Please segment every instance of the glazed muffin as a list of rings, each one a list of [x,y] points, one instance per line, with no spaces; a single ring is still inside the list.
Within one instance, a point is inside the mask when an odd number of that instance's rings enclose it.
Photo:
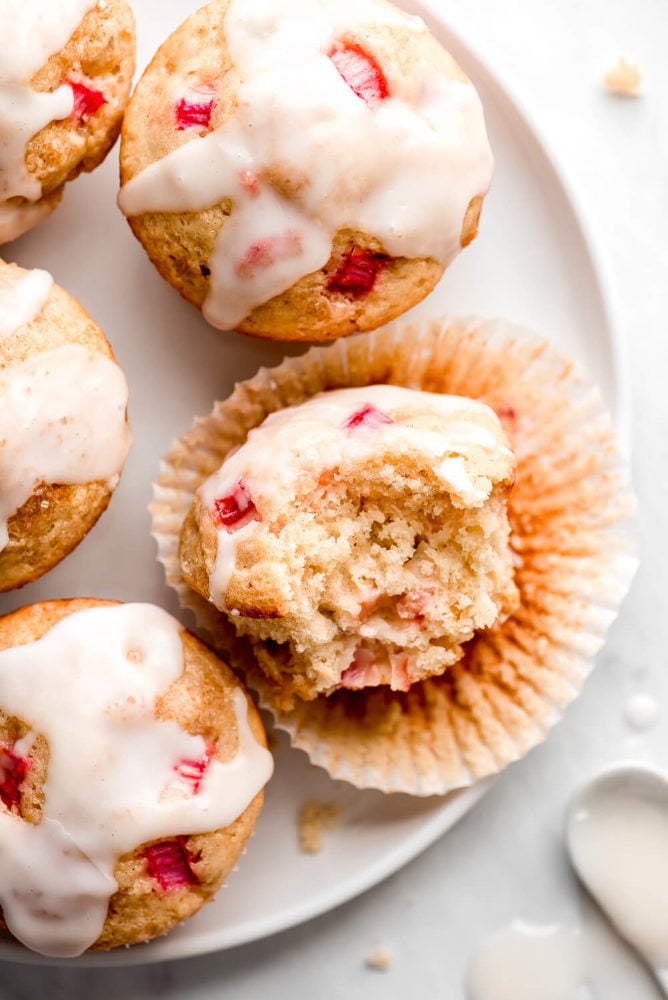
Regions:
[[[497,416],[484,404],[461,397],[426,393],[395,386],[373,386],[322,393],[305,402],[270,415],[200,488],[180,536],[183,579],[228,616],[238,633],[250,638],[257,661],[280,693],[279,703],[290,706],[293,694],[307,700],[339,690],[387,685],[393,690],[407,691],[416,682],[441,673],[463,656],[462,645],[478,631],[504,619],[516,604],[506,503],[515,463]]]
[[[494,774],[542,741],[580,690],[635,571],[632,493],[627,466],[600,394],[576,363],[538,336],[504,321],[452,317],[409,325],[399,324],[312,350],[247,379],[174,442],[154,484],[153,531],[168,581],[216,646],[240,672],[289,739],[332,776],[360,787],[422,795],[444,794]],[[449,455],[439,467],[449,482],[450,504],[443,503],[442,528],[461,523],[463,530],[449,540],[448,554],[462,563],[443,595],[455,604],[476,592],[499,610],[493,625],[482,625],[474,600],[467,612],[475,634],[461,643],[462,655],[444,669],[398,690],[405,678],[402,659],[383,661],[377,645],[343,678],[365,686],[294,694],[285,687],[304,673],[276,662],[282,642],[257,636],[282,620],[250,617],[253,612],[310,613],[316,588],[348,603],[324,605],[316,627],[357,623],[365,648],[364,617],[373,624],[372,644],[404,627],[418,644],[444,624],[445,656],[458,639],[428,590],[445,565],[432,551],[440,533],[406,536],[395,505],[403,483],[413,475],[413,460],[383,453],[382,434],[416,435],[437,459],[441,442],[421,410],[408,419],[383,396],[390,387],[465,398],[461,424],[443,423],[449,437],[465,433],[460,465]],[[274,446],[285,413],[311,414],[310,407],[354,389],[360,409],[339,413],[328,433],[326,455],[300,426],[291,453]],[[422,528],[439,489],[426,461],[407,492],[407,521]],[[307,496],[309,474],[338,462],[352,468],[357,447],[382,456],[382,461],[362,460],[351,478],[363,498],[353,522],[354,499],[328,472]],[[322,568],[302,604],[285,602],[292,593],[280,567],[258,561],[254,593],[251,560],[278,551],[293,578],[307,565]],[[408,561],[383,576],[383,588],[400,599],[375,603],[377,576],[366,570],[366,554],[374,544],[382,561],[397,552]],[[338,557],[351,539],[356,545],[349,564],[363,567],[336,590]],[[291,520],[302,523],[299,544],[307,538],[323,549],[281,547],[280,538]],[[287,518],[278,508],[296,471],[306,479]],[[459,505],[471,479],[490,499],[468,513]],[[237,464],[273,426],[272,443],[248,469]],[[271,502],[258,486],[278,483],[268,524],[256,518]],[[206,482],[223,467],[236,473],[210,493]],[[303,631],[292,657],[301,665],[311,638]],[[336,499],[338,517],[314,501],[330,491]],[[364,538],[349,529],[367,517],[367,495],[371,514]],[[406,581],[417,552],[422,576]],[[245,612],[242,628],[235,627],[235,607]],[[508,440],[501,434],[490,409],[497,415]]]
[[[236,677],[209,649],[160,608],[144,604],[124,605],[94,600],[70,600],[31,605],[0,619],[0,824],[3,846],[0,874],[1,925],[31,949],[53,956],[74,956],[89,948],[104,949],[145,941],[170,929],[209,901],[241,856],[261,808],[263,788],[273,768],[260,718]]]
[[[80,542],[105,509],[118,482],[131,440],[126,411],[128,395],[127,382],[102,331],[75,300],[55,284],[46,271],[26,269],[0,262],[0,442],[0,592],[30,583],[54,566]]]
[[[283,340],[326,340],[379,326],[428,295],[459,250],[474,238],[493,166],[481,106],[473,85],[421,22],[381,0],[281,0],[269,6],[259,0],[215,0],[193,15],[162,45],[134,91],[122,129],[120,206],[159,272],[215,326]]]
[[[135,53],[134,20],[127,0],[63,0],[54,3],[41,0],[6,0],[0,7],[0,36],[3,40],[3,56],[0,65],[0,188],[0,244],[16,238],[50,214],[61,199],[65,183],[84,171],[91,171],[103,161],[118,135],[132,80]]]

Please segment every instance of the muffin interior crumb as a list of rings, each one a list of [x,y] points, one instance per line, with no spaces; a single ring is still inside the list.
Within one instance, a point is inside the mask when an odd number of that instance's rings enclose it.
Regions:
[[[314,854],[320,852],[324,845],[323,833],[334,829],[340,821],[341,811],[341,805],[334,803],[325,803],[313,800],[308,802],[300,809],[297,820],[300,850],[304,853]]]
[[[462,656],[462,646],[478,629],[491,626],[512,607],[515,599],[505,506],[506,487],[499,483],[482,506],[458,507],[427,464],[409,466],[387,455],[373,468],[363,465],[344,476],[334,469],[317,489],[297,501],[283,523],[263,526],[262,539],[254,542],[245,560],[241,545],[237,578],[231,595],[239,614],[233,619],[238,631],[261,641],[256,650],[264,669],[272,673],[272,664],[322,691],[388,684],[395,690],[405,690],[415,681],[442,671]],[[253,594],[260,589],[271,596],[260,618]]]

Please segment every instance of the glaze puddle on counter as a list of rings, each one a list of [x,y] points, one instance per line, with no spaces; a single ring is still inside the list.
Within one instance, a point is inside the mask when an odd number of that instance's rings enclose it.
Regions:
[[[492,933],[482,941],[470,962],[466,985],[467,1000],[592,1000],[592,995],[585,983],[585,966],[582,934],[575,928],[556,925],[541,926],[528,924],[518,920]]]
[[[578,875],[621,934],[649,964],[668,997],[668,780],[661,772],[639,765],[621,765],[595,779],[574,799],[569,816],[567,837],[570,856]]]

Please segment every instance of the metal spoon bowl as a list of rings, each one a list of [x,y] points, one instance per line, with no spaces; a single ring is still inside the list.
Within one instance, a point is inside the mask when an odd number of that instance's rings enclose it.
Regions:
[[[566,841],[571,862],[580,879],[611,921],[620,935],[628,941],[652,972],[664,995],[668,998],[668,777],[658,769],[644,765],[624,764],[607,769],[582,788],[571,801],[567,818]]]

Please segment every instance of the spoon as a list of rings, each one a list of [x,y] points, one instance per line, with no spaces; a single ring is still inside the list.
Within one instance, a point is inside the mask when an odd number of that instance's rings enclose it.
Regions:
[[[578,876],[611,920],[620,935],[629,942],[651,970],[664,995],[668,998],[668,777],[658,770],[644,765],[622,764],[607,770],[595,778],[576,794],[569,808],[566,833],[569,855]]]

